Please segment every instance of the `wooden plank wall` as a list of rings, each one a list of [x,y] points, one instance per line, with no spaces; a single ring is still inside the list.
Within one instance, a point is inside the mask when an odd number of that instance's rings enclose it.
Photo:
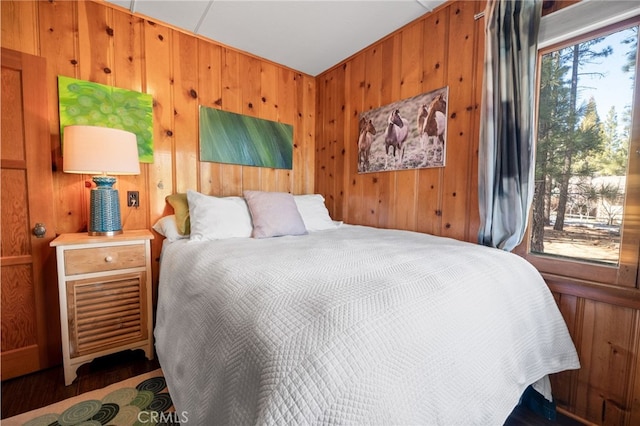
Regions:
[[[413,230],[475,242],[479,225],[477,190],[477,160],[484,45],[484,19],[474,20],[474,15],[483,9],[484,2],[457,1],[450,2],[379,41],[317,77],[316,189],[325,196],[331,215],[349,223]],[[638,289],[615,289],[546,276],[577,348],[582,365],[580,370],[557,374],[552,377],[554,395],[560,407],[581,418],[597,424],[612,425],[640,424],[640,296]],[[439,88],[449,86],[448,148],[445,168],[357,174],[357,142],[359,113]],[[549,2],[544,13],[550,13],[576,2]]]
[[[123,229],[150,228],[165,210],[165,195],[195,188],[205,193],[220,195],[240,195],[244,189],[278,190],[297,194],[314,192],[315,78],[163,25],[131,15],[126,11],[95,1],[2,1],[2,47],[46,57],[48,67],[47,80],[54,183],[57,233],[86,231],[89,191],[85,186],[91,177],[63,173],[60,148],[57,85],[57,76],[61,75],[151,94],[154,102],[154,163],[142,164],[140,176],[118,176],[118,186],[123,207],[127,190],[140,191],[140,209],[122,207]],[[293,170],[279,170],[200,162],[198,158],[198,104],[294,125]],[[161,242],[158,237],[153,244],[154,282],[158,275],[157,261]]]
[[[348,222],[387,228],[397,228],[425,232],[476,242],[479,217],[477,206],[477,159],[484,37],[483,19],[476,20],[473,16],[483,10],[484,2],[457,1],[451,2],[383,39],[317,77],[316,189],[326,197],[329,210],[334,218]],[[446,167],[392,172],[357,174],[357,147],[359,114],[393,102],[437,89],[449,86]]]
[[[607,425],[640,425],[640,292],[637,288],[629,289],[590,282],[577,282],[569,278],[543,274],[556,299],[577,349],[581,364],[581,369],[552,376],[554,394],[559,406],[593,423]]]

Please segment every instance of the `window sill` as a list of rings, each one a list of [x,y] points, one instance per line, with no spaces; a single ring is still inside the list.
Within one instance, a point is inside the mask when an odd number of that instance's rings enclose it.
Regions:
[[[640,310],[640,289],[636,288],[630,288],[598,283],[581,279],[567,277],[559,275],[541,272],[541,274],[552,292],[580,297],[617,306]]]

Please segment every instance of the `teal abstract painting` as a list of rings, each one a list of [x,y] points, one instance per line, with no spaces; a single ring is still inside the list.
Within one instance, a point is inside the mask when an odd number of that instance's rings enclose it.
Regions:
[[[143,163],[153,163],[153,100],[151,95],[147,94],[63,76],[58,76],[60,128],[62,137],[62,143],[64,143],[64,127],[71,125],[84,125],[114,128],[129,131],[136,134],[138,147],[139,161]]]
[[[199,116],[200,160],[204,161],[282,169],[292,169],[293,145],[293,126],[282,123],[219,110],[200,105]]]

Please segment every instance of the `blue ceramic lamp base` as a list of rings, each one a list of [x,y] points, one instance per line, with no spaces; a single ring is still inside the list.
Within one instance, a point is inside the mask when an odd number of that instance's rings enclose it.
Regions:
[[[90,217],[88,234],[96,236],[112,236],[122,233],[121,219],[119,201],[118,191],[112,187],[116,180],[114,177],[101,175],[103,176],[94,176],[93,180],[96,184],[96,188],[91,190],[90,203]]]

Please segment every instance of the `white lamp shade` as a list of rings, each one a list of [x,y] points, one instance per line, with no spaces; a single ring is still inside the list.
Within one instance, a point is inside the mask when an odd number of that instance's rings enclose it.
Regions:
[[[63,171],[69,173],[124,175],[136,175],[140,173],[136,134],[118,129],[94,126],[72,125],[64,128],[63,149]]]

